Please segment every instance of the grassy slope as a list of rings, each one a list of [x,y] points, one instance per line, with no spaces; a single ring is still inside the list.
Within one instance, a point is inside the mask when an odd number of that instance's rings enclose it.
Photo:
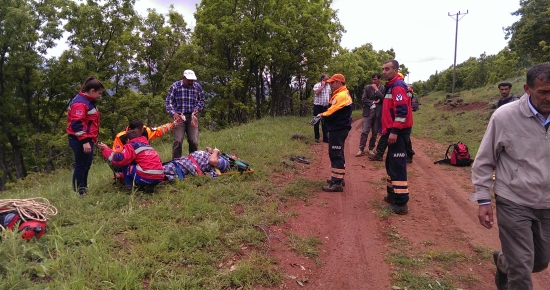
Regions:
[[[490,116],[494,110],[490,108],[497,103],[500,95],[496,84],[480,88],[459,93],[465,103],[486,103],[482,110],[472,111],[463,111],[459,107],[453,110],[445,110],[440,106],[436,105],[445,100],[446,92],[434,92],[427,96],[420,98],[421,109],[414,113],[415,124],[413,130],[413,136],[432,139],[443,144],[452,144],[460,141],[468,145],[470,154],[474,157],[478,149],[487,125]],[[524,94],[523,88],[524,78],[517,77],[509,80],[513,85],[512,93],[519,96]],[[443,158],[445,152],[441,152],[441,158]]]
[[[275,184],[271,177],[299,175],[297,171],[282,162],[292,155],[307,155],[308,142],[312,141],[312,128],[308,124],[309,118],[286,117],[281,118],[265,118],[259,121],[219,132],[200,132],[200,146],[215,146],[228,153],[236,154],[249,162],[255,170],[255,174],[242,176],[226,176],[212,180],[198,177],[167,185],[161,185],[153,195],[126,192],[112,185],[111,170],[97,155],[90,174],[90,193],[84,198],[79,198],[70,188],[71,172],[61,170],[50,176],[33,175],[0,194],[1,199],[44,197],[57,207],[59,214],[50,219],[48,233],[38,241],[23,244],[16,233],[8,231],[1,234],[0,261],[0,289],[52,288],[59,289],[168,289],[222,289],[233,287],[251,288],[255,285],[278,285],[281,275],[273,261],[265,253],[265,236],[262,226],[284,222],[287,215],[277,210],[277,203],[288,201],[291,196],[302,198],[323,181],[313,182],[302,179],[286,182],[280,178]],[[433,106],[445,97],[445,93],[437,92],[421,99],[422,109],[415,113],[414,135],[450,144],[461,140],[469,145],[473,156],[476,152],[491,111],[475,112],[443,111]],[[499,98],[496,86],[461,93],[466,102],[494,102]],[[152,142],[164,161],[170,159],[171,143],[168,137],[163,140]],[[514,93],[521,94],[518,78],[514,83]],[[307,241],[307,238],[294,237],[294,241]],[[360,117],[360,111],[355,111],[353,117]],[[301,245],[289,245],[297,249]]]
[[[265,236],[261,226],[283,222],[287,216],[277,209],[277,204],[289,195],[304,194],[290,189],[300,187],[303,191],[318,184],[300,179],[272,185],[272,174],[291,176],[299,173],[282,163],[281,159],[287,160],[290,155],[307,155],[308,142],[313,140],[309,118],[268,118],[249,124],[218,132],[200,132],[200,146],[216,146],[224,152],[236,154],[249,162],[255,170],[255,174],[226,176],[215,179],[198,177],[168,185],[160,185],[155,194],[129,193],[112,185],[112,174],[107,164],[96,155],[90,174],[90,193],[84,198],[79,198],[70,188],[71,172],[61,170],[50,176],[31,176],[0,195],[1,199],[44,197],[57,207],[59,214],[50,220],[47,234],[38,241],[24,243],[11,232],[3,232],[0,250],[0,289],[46,288],[87,289],[140,289],[144,286],[154,289],[222,289],[230,287],[277,284],[282,279],[276,266],[265,253]],[[171,138],[167,137],[161,142],[153,142],[164,160],[170,160]]]

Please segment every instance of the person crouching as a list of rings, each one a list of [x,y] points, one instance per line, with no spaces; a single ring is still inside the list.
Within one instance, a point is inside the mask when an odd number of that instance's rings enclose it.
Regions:
[[[125,148],[120,152],[115,152],[105,144],[101,143],[97,145],[102,152],[102,156],[111,162],[113,166],[120,167],[124,176],[125,184],[128,189],[132,189],[134,185],[143,190],[150,193],[154,191],[154,187],[164,180],[164,173],[161,160],[155,149],[150,146],[147,139],[143,134],[143,125],[129,131],[121,139]]]

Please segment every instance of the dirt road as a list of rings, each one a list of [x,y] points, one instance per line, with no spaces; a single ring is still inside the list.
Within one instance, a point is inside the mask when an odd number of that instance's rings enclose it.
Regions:
[[[480,256],[480,250],[492,250],[500,248],[497,228],[486,230],[477,221],[477,204],[468,200],[473,188],[470,178],[470,168],[459,168],[446,165],[433,165],[434,161],[441,159],[448,145],[438,144],[426,139],[413,138],[414,162],[408,166],[408,174],[410,190],[409,214],[404,216],[392,215],[386,219],[380,216],[380,207],[386,204],[381,200],[385,194],[385,170],[383,162],[369,161],[366,156],[355,157],[361,132],[361,123],[355,119],[345,146],[346,162],[346,186],[343,193],[327,193],[319,190],[313,198],[288,206],[282,205],[281,211],[294,214],[289,223],[270,229],[275,238],[271,239],[271,253],[283,269],[285,277],[279,289],[392,289],[392,276],[398,272],[398,266],[390,263],[387,252],[394,250],[396,238],[407,242],[406,255],[426,258],[437,253],[459,253],[463,256]],[[453,284],[461,289],[496,289],[494,282],[494,266],[490,257],[479,260],[451,262],[449,267],[428,267],[422,270],[425,275],[434,279],[452,277]],[[331,174],[326,142],[311,145],[310,165],[298,165],[303,175],[312,180],[324,180]],[[289,242],[285,233],[290,232],[305,237],[319,237],[322,241],[319,247],[320,251],[317,260],[297,255],[288,248]],[[534,287],[539,290],[548,289],[550,282],[549,270],[534,275]]]

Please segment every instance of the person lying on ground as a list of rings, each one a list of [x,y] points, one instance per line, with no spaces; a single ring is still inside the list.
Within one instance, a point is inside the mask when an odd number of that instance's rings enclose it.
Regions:
[[[124,145],[122,152],[115,152],[105,144],[99,143],[98,145],[103,157],[110,161],[114,167],[119,167],[123,173],[125,184],[127,188],[133,188],[134,184],[148,192],[152,192],[155,186],[164,180],[164,173],[161,160],[157,152],[149,144],[147,139],[143,134],[144,128],[141,126],[127,132],[125,135],[121,136],[121,140]]]
[[[228,171],[230,167],[230,161],[220,155],[220,150],[216,148],[212,149],[209,146],[203,151],[196,151],[186,156],[177,158],[163,164],[164,172],[166,180],[172,181],[176,178],[182,179],[187,175],[205,175],[215,177],[222,173],[224,173]],[[230,157],[234,159],[238,159],[234,156]]]
[[[149,127],[144,125],[142,121],[136,120],[131,121],[124,131],[119,132],[115,137],[113,141],[112,150],[116,152],[122,152],[124,145],[120,138],[124,135],[129,131],[138,128],[144,128],[142,135],[146,137],[148,141],[156,139],[164,135],[172,130],[176,126],[183,121],[185,121],[184,116],[183,119],[177,119],[175,122],[167,123],[157,127]]]

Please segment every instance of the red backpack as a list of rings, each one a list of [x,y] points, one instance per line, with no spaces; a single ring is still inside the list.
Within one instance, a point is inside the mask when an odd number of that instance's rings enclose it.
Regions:
[[[441,160],[434,162],[434,164],[450,164],[450,165],[463,167],[464,166],[469,166],[472,164],[473,160],[469,154],[467,145],[461,142],[457,142],[459,143],[449,145],[445,154],[445,158]],[[449,150],[453,147],[450,158],[449,157]]]

